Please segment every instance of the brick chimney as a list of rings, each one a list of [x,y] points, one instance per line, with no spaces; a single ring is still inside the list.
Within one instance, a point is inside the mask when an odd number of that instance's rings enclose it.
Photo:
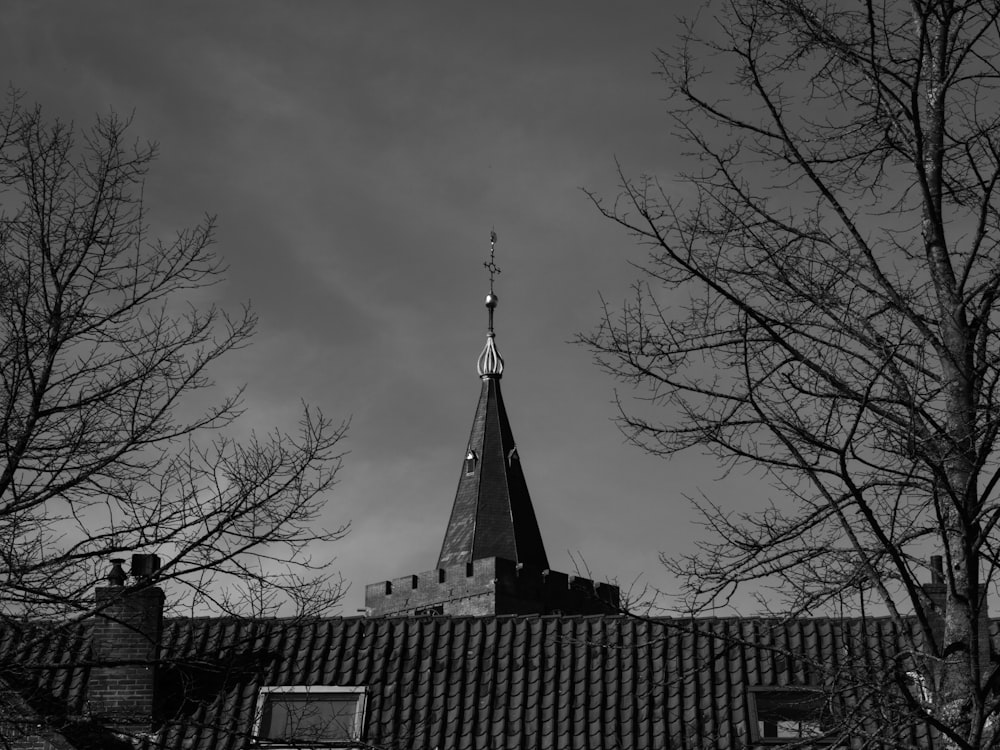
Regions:
[[[148,584],[149,578],[159,569],[159,559],[154,555],[133,555],[132,564],[133,585],[126,586],[126,575],[122,567],[124,559],[113,559],[107,586],[98,587],[95,592],[96,613],[92,641],[92,654],[95,665],[91,671],[88,687],[88,702],[91,713],[126,733],[151,731],[154,712],[154,694],[165,593],[159,588]]]
[[[936,555],[930,557],[931,582],[922,587],[932,606],[928,613],[928,618],[934,640],[939,649],[944,649],[944,627],[947,599],[947,586],[945,582],[942,556]],[[979,585],[979,610],[977,614],[978,645],[981,667],[984,671],[989,669],[991,650],[989,631],[990,625],[987,600],[987,586]]]

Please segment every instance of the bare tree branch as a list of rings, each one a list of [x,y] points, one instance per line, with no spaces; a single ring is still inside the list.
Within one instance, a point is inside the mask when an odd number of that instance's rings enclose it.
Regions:
[[[696,500],[709,536],[693,556],[665,561],[684,584],[688,605],[695,613],[730,600],[735,591],[774,589],[767,601],[785,615],[857,607],[873,596],[904,630],[916,618],[912,652],[918,655],[930,700],[910,702],[905,720],[929,723],[955,748],[995,747],[998,697],[994,668],[977,645],[984,621],[983,585],[998,575],[996,554],[1000,353],[997,331],[1000,254],[996,188],[1000,173],[1000,76],[997,69],[1000,5],[988,2],[813,3],[808,0],[728,0],[715,19],[687,23],[679,50],[659,52],[660,74],[670,90],[670,112],[679,140],[688,145],[697,167],[683,177],[696,196],[686,203],[668,194],[654,177],[620,174],[622,192],[612,203],[590,193],[596,207],[651,251],[632,299],[616,311],[606,304],[599,328],[580,337],[606,371],[637,389],[635,399],[619,402],[625,436],[657,456],[701,447],[730,467],[753,467],[767,475],[780,495],[769,507],[739,514],[707,499]],[[922,583],[930,553],[944,556],[945,604],[931,602]],[[943,617],[943,639],[933,631]]]
[[[130,552],[159,554],[163,566],[148,583],[169,585],[171,604],[201,613],[264,614],[289,606],[315,615],[335,605],[343,587],[326,560],[310,558],[317,545],[338,540],[348,528],[323,529],[318,520],[342,459],[340,443],[346,429],[304,405],[297,433],[256,434],[241,444],[228,430],[243,412],[241,390],[212,401],[212,365],[251,340],[257,320],[248,307],[232,315],[213,306],[197,307],[189,301],[191,293],[220,283],[226,270],[213,250],[214,220],[210,217],[166,240],[149,237],[142,182],[157,152],[154,144],[131,140],[128,119],[102,116],[86,131],[44,117],[13,91],[0,117],[0,618],[56,616],[83,618],[93,613],[91,589],[109,570],[108,558]]]

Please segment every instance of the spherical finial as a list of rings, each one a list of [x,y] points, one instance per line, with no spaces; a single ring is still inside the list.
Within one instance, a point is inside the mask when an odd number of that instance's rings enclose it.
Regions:
[[[496,308],[498,304],[498,296],[492,293],[491,293],[486,296],[485,301],[485,306],[491,310]]]

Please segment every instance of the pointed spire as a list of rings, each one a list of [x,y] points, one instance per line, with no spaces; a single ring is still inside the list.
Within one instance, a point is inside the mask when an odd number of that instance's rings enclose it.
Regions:
[[[489,318],[487,341],[478,361],[478,372],[483,382],[452,511],[439,559],[439,568],[486,558],[497,557],[547,570],[548,562],[500,389],[503,361],[494,343],[493,314],[498,299],[494,292],[494,278],[500,271],[495,262],[496,233],[492,231],[490,261],[484,265],[490,273],[490,292],[486,299]]]
[[[485,305],[488,310],[488,326],[487,341],[477,361],[477,370],[480,377],[493,377],[498,378],[502,376],[504,362],[495,345],[494,320],[494,311],[498,304],[498,298],[494,292],[494,284],[495,276],[500,274],[501,270],[495,263],[495,246],[497,239],[496,232],[491,230],[490,255],[490,260],[482,265],[489,271],[490,281],[490,290],[485,301]]]

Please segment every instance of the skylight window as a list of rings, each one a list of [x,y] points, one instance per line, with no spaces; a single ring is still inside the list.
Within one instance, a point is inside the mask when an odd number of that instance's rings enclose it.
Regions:
[[[254,734],[260,746],[274,749],[309,746],[350,746],[361,738],[367,688],[354,686],[271,686],[261,688],[259,692]]]
[[[750,688],[749,696],[752,738],[755,747],[784,746],[799,748],[830,748],[836,746],[834,713],[831,709],[830,696],[815,688]]]

